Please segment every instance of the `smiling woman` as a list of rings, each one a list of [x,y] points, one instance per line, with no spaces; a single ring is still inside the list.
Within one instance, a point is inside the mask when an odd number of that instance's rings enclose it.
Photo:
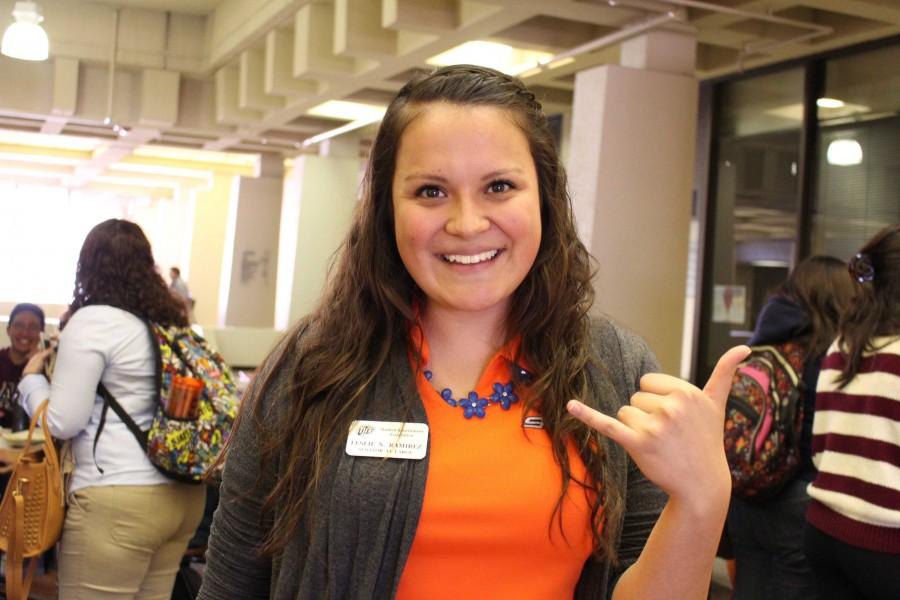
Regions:
[[[412,122],[404,133],[397,155],[397,163],[393,184],[393,205],[397,248],[406,269],[428,298],[427,311],[483,311],[499,324],[508,311],[509,299],[534,264],[541,238],[540,202],[536,171],[526,136],[501,109],[489,106],[473,108],[449,105],[434,106]],[[470,379],[474,381],[480,371],[479,366]]]
[[[541,106],[520,80],[486,68],[457,64],[413,77],[389,105],[370,153],[362,199],[328,286],[315,311],[297,325],[261,368],[231,439],[200,598],[424,598],[611,599],[704,599],[731,489],[720,427],[731,374],[747,349],[737,349],[724,356],[705,390],[661,373],[644,341],[606,320],[587,316],[592,300],[590,257],[577,236],[565,175]],[[425,451],[415,455],[397,450],[405,444]]]

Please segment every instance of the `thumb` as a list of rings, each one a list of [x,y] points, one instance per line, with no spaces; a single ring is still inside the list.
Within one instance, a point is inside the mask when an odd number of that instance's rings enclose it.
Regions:
[[[751,351],[748,346],[741,345],[732,348],[722,355],[715,367],[709,379],[703,389],[705,393],[715,400],[724,404],[730,390],[734,373],[739,363],[748,357]]]

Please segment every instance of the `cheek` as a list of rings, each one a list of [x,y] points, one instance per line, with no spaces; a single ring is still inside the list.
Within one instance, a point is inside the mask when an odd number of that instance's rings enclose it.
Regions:
[[[520,213],[509,223],[510,231],[515,231],[514,235],[520,240],[522,246],[526,248],[532,253],[536,254],[541,242],[542,230],[540,215],[527,213],[524,215]]]
[[[434,226],[422,215],[416,214],[415,210],[407,210],[396,213],[395,228],[395,235],[401,254],[421,250],[424,245],[426,245],[431,235],[430,228]]]

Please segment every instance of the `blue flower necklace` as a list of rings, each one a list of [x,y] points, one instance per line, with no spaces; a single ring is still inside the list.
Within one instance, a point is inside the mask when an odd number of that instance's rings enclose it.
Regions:
[[[515,378],[511,377],[507,383],[495,382],[492,385],[493,392],[488,398],[480,397],[476,391],[470,391],[465,398],[454,398],[454,394],[450,388],[444,388],[439,391],[439,395],[449,406],[462,409],[464,418],[470,419],[474,416],[482,420],[486,415],[486,408],[493,404],[498,404],[504,410],[509,410],[512,404],[518,402],[519,398],[514,392]],[[528,371],[510,362],[511,373],[518,373],[519,377],[527,380]],[[433,376],[432,370],[425,369],[423,373],[426,379],[431,383]]]

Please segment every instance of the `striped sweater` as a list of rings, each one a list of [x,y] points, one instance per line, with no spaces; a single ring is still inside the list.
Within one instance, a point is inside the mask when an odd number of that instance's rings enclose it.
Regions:
[[[900,338],[876,338],[876,352],[865,354],[859,373],[847,386],[839,390],[836,381],[846,359],[837,349],[837,341],[830,347],[822,365],[817,387],[816,406],[813,427],[813,461],[819,472],[809,489],[811,500],[806,516],[810,524],[833,537],[855,547],[893,554],[900,553]]]

